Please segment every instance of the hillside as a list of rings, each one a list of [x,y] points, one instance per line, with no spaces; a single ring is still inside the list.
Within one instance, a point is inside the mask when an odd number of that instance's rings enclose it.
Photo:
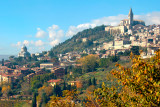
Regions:
[[[58,45],[52,48],[51,51],[56,54],[69,52],[72,51],[81,51],[87,48],[89,49],[99,45],[103,43],[104,42],[108,42],[112,40],[113,40],[113,39],[112,35],[111,35],[105,31],[105,27],[103,24],[102,26],[98,26],[92,29],[90,28],[78,33],[71,38],[62,43],[61,43]],[[82,39],[83,38],[87,38],[87,42],[83,42]],[[93,41],[98,41],[98,43],[93,43]]]

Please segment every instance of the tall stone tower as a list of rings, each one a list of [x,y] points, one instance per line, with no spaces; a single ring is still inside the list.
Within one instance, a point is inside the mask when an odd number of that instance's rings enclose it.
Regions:
[[[132,26],[133,24],[133,14],[132,9],[131,7],[128,15],[129,25]]]

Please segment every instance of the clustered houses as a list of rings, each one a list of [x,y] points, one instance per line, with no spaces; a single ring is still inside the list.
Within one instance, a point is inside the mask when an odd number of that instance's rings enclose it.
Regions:
[[[143,52],[142,57],[143,58],[149,58],[154,55],[154,53],[156,50],[160,48],[160,41],[159,43],[160,37],[160,25],[150,25],[146,26],[144,21],[140,20],[133,20],[133,13],[131,8],[128,17],[128,19],[122,20],[119,25],[119,26],[114,27],[112,26],[107,26],[105,29],[105,30],[114,36],[114,40],[110,42],[106,43],[103,43],[103,45],[92,49],[98,51],[95,53],[99,53],[99,50],[106,50],[106,52],[107,53],[103,54],[101,58],[105,58],[109,55],[111,56],[116,54],[120,52],[126,52],[124,51],[129,50],[133,47],[131,46],[137,46],[144,47],[148,50],[145,52]]]
[[[52,74],[53,72],[58,78],[62,79],[56,80],[51,80],[47,82],[53,85],[54,85],[62,81],[63,79],[61,78],[65,75],[65,68],[68,66],[82,66],[77,64],[76,65],[76,60],[80,59],[81,55],[90,54],[96,54],[100,56],[100,58],[106,58],[109,56],[113,56],[121,52],[125,52],[131,49],[133,45],[134,46],[137,46],[144,47],[148,50],[141,54],[142,58],[149,58],[154,55],[155,50],[159,49],[160,47],[160,25],[150,25],[146,26],[144,21],[140,20],[133,20],[134,16],[132,10],[131,8],[127,19],[122,20],[118,26],[107,26],[104,30],[114,36],[114,40],[109,42],[105,42],[97,46],[92,49],[86,49],[82,51],[79,51],[75,52],[75,51],[57,55],[58,59],[58,63],[53,63],[51,58],[49,56],[49,52],[43,52],[46,54],[38,53],[29,55],[31,54],[27,51],[27,47],[25,45],[21,48],[21,52],[17,56],[24,57],[30,56],[34,58],[35,57],[39,60],[44,60],[48,63],[42,63],[41,62],[40,67],[30,68],[30,66],[26,65],[22,66],[24,67],[15,66],[15,70],[7,67],[6,66],[10,65],[10,62],[6,62],[5,61],[4,66],[0,66],[0,83],[7,82],[9,83],[14,80],[22,77],[25,76],[27,77],[29,82],[32,77],[36,75],[42,75],[46,73],[45,69],[46,70],[50,70]],[[129,59],[129,57],[127,56],[123,56],[119,58],[122,60]],[[82,38],[82,42],[87,42],[88,38]],[[29,73],[31,74],[26,73],[30,70],[34,71],[34,73]],[[77,82],[73,81],[69,84],[73,85]],[[93,41],[94,44],[99,43],[101,43],[98,41]],[[30,65],[35,65],[35,62]],[[72,72],[70,72],[70,75],[72,75]],[[101,51],[106,50],[103,52]]]
[[[9,83],[10,83],[16,79],[19,79],[26,75],[29,69],[25,68],[20,68],[12,69],[5,66],[0,66],[0,85],[2,83],[6,83],[4,82]]]

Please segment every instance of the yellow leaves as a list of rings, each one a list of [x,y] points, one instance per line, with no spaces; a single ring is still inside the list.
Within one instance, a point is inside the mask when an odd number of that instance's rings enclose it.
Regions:
[[[147,74],[147,70],[144,70],[144,74]]]
[[[140,82],[140,78],[139,79],[138,77],[137,82]]]
[[[153,78],[149,78],[149,79],[152,83],[153,79]]]
[[[10,86],[8,84],[7,86],[5,85],[2,87],[2,91],[3,93],[8,91],[11,90]]]
[[[116,67],[120,66],[120,64],[116,63],[115,65]]]
[[[160,93],[159,95],[160,89],[160,78],[159,80],[160,70],[160,52],[159,50],[156,54],[156,55],[153,60],[142,60],[139,56],[135,56],[131,54],[132,65],[131,69],[126,68],[118,64],[115,65],[119,70],[116,69],[111,71],[114,77],[118,78],[118,82],[122,83],[122,85],[130,90],[131,91],[127,92],[123,90],[124,92],[122,97],[122,94],[117,96],[123,99],[122,100],[130,99],[126,101],[128,101],[132,102],[133,101],[136,106],[140,101],[140,106],[150,105],[151,104],[156,105],[160,104]],[[130,93],[134,93],[134,97],[132,94],[132,97]],[[125,103],[130,104],[129,102],[127,103],[127,102]],[[128,98],[126,97],[127,95],[128,97]],[[133,100],[134,98],[135,102]],[[123,103],[125,102],[123,101],[122,101]]]
[[[77,96],[77,92],[75,90],[69,91],[70,90],[66,90],[64,91],[63,92],[63,96],[65,97],[60,97],[52,96],[50,97],[51,99],[47,104],[48,107],[75,107],[79,106],[78,103],[76,105],[75,102],[73,100],[74,96],[78,97]]]

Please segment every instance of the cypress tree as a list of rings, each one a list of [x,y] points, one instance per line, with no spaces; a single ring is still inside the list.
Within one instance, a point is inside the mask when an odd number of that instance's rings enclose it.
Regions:
[[[67,89],[66,84],[64,81],[63,86],[63,90],[66,90]]]
[[[4,59],[2,59],[2,66],[4,66]]]
[[[43,93],[42,96],[43,103],[46,104],[47,102],[47,98],[46,93]]]
[[[96,80],[94,76],[93,81],[93,83],[92,83],[95,87],[96,85]]]
[[[91,79],[89,79],[88,82],[88,86],[92,85]]]
[[[36,93],[34,93],[33,96],[32,103],[32,107],[36,107],[37,106],[36,99]]]
[[[68,85],[67,88],[67,90],[71,90],[71,85]]]

